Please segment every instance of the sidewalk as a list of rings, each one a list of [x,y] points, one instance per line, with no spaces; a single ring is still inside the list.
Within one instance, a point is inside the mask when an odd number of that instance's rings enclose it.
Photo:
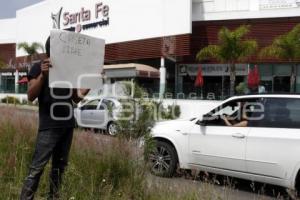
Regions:
[[[16,108],[21,109],[27,110],[38,111],[38,106],[24,105],[23,105],[15,104],[17,105],[11,104],[0,103],[0,107]]]

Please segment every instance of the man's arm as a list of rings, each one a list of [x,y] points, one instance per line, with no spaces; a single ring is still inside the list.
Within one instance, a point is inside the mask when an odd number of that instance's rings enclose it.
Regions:
[[[28,92],[27,90],[28,100],[32,102],[33,101],[38,97],[41,91],[41,89],[45,80],[45,77],[48,76],[49,71],[49,67],[51,67],[50,59],[45,59],[41,65],[41,70],[39,75],[31,79],[30,79],[29,83]]]
[[[222,118],[227,126],[232,126],[232,125],[229,121],[226,116],[223,116]]]
[[[232,126],[237,127],[247,127],[248,126],[248,122],[249,121],[246,120],[242,121]]]
[[[73,92],[72,99],[76,104],[80,102],[88,93],[90,90],[91,89],[73,89]]]
[[[35,79],[31,79],[29,82],[28,91],[27,90],[28,100],[32,102],[33,101],[39,96],[44,80],[44,77],[42,73]]]

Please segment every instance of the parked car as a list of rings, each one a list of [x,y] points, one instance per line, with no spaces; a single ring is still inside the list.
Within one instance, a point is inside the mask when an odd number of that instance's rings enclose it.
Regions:
[[[121,105],[120,101],[116,98],[93,98],[89,100],[80,105],[76,108],[74,110],[74,116],[76,120],[76,122],[79,127],[92,128],[101,129],[106,130],[108,134],[113,135],[115,135],[117,130],[115,121],[116,122],[119,112],[120,114],[121,109]]]
[[[152,173],[160,176],[169,177],[174,175],[178,163],[181,169],[196,169],[213,173],[218,174],[246,179],[254,181],[278,185],[299,191],[300,185],[300,95],[280,95],[262,94],[260,95],[252,95],[232,97],[225,101],[219,106],[208,113],[202,116],[188,120],[177,120],[157,123],[151,132],[156,142],[155,150],[150,154],[151,168]],[[238,121],[247,119],[244,126],[233,126],[241,122]],[[231,125],[225,124],[225,117],[227,118]],[[243,117],[244,113],[248,116]]]

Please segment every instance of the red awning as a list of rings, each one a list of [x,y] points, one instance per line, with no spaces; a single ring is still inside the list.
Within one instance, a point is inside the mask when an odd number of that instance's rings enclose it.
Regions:
[[[197,76],[194,84],[195,87],[203,87],[204,83],[202,71],[201,65],[198,70]]]
[[[24,84],[28,83],[28,81],[27,77],[22,77],[18,82],[18,84]]]
[[[260,77],[258,67],[259,66],[255,65],[254,69],[250,70],[248,76],[248,86],[249,88],[254,89],[258,87],[260,82]]]

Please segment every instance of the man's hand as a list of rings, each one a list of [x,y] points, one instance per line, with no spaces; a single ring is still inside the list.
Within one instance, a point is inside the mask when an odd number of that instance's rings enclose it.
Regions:
[[[49,68],[52,67],[50,59],[48,59],[50,58],[43,60],[41,67],[42,74],[45,78],[46,77],[49,75]]]
[[[90,90],[91,89],[73,89],[73,94],[72,99],[75,103],[79,103],[88,93]]]
[[[78,89],[77,91],[79,95],[78,96],[82,98],[83,98],[87,95],[90,90],[91,89]]]

